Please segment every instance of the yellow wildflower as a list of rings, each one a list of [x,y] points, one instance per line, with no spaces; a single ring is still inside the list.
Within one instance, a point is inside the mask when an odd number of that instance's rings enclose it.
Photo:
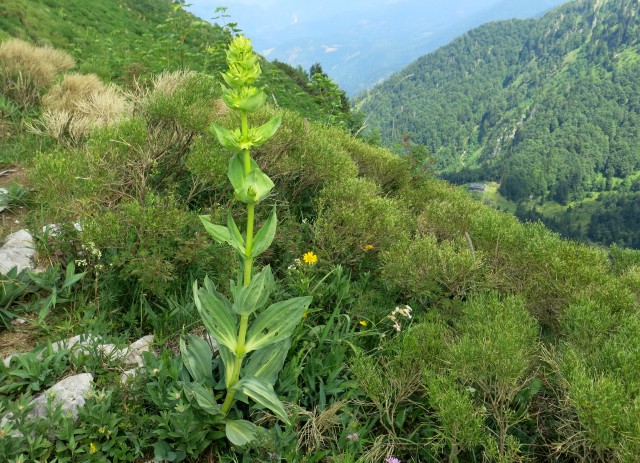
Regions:
[[[303,255],[303,260],[306,264],[311,265],[315,264],[318,260],[318,256],[314,253],[311,250]]]
[[[89,446],[89,453],[92,454],[96,453],[98,449],[95,443],[91,442]]]
[[[374,249],[374,245],[370,244],[367,244],[363,246],[364,251],[368,252]]]
[[[368,322],[365,320],[361,320],[360,319],[359,324],[364,327],[368,326]]]

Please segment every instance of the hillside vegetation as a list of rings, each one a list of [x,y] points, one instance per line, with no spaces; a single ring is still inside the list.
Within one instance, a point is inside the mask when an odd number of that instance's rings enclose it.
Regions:
[[[387,81],[361,97],[360,107],[368,116],[370,126],[379,129],[385,144],[398,143],[403,134],[411,134],[412,143],[426,146],[436,161],[436,170],[449,180],[461,183],[483,180],[500,182],[500,194],[515,202],[525,202],[531,198],[566,205],[571,202],[579,202],[602,191],[615,192],[620,201],[635,202],[628,192],[640,189],[636,174],[640,169],[640,107],[638,103],[640,7],[635,0],[577,0],[556,9],[538,20],[517,20],[487,24],[462,36],[443,48],[418,60]],[[626,235],[633,229],[624,227],[622,231],[604,224],[601,217],[607,210],[602,207],[581,230],[570,236],[608,243],[616,242],[633,247]],[[589,232],[605,226],[608,233]]]
[[[416,162],[353,138],[342,121],[281,107],[254,88],[258,62],[266,68],[263,82],[269,83],[268,65],[248,52],[248,40],[236,39],[233,53],[210,56],[209,69],[231,69],[222,77],[203,68],[153,71],[139,85],[84,72],[82,57],[40,45],[37,28],[20,31],[36,44],[10,39],[0,42],[0,55],[15,58],[0,62],[4,106],[2,144],[12,150],[0,160],[0,171],[18,171],[4,203],[2,235],[26,225],[35,238],[42,273],[11,270],[0,281],[0,346],[2,355],[22,351],[0,367],[0,415],[14,414],[0,425],[0,461],[139,462],[155,457],[157,461],[348,462],[632,462],[640,452],[640,347],[640,251],[595,248],[560,238],[540,224],[522,224],[512,215],[486,207],[462,189],[426,174]],[[30,399],[66,376],[91,372],[93,389],[75,420],[53,405],[43,419],[30,417]],[[122,365],[101,346],[54,351],[49,343],[83,333],[112,344],[112,350],[151,332],[156,342],[138,372],[122,381]],[[65,26],[76,32],[83,23],[68,15]],[[120,5],[113,2],[104,14],[114,16]],[[162,55],[154,41],[144,48]]]

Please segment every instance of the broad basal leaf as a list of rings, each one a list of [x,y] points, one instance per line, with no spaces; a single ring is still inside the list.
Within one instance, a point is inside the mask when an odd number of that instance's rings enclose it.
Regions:
[[[185,335],[189,343],[186,344],[184,338],[180,338],[180,347],[184,363],[192,378],[196,381],[209,385],[213,385],[212,364],[213,355],[210,346],[204,339],[191,335]]]
[[[251,280],[249,286],[236,289],[236,297],[232,307],[235,312],[240,315],[249,315],[265,306],[272,291],[275,285],[272,272],[269,266],[267,266]]]
[[[215,338],[218,343],[226,346],[234,352],[237,346],[236,335],[236,318],[230,311],[230,304],[218,293],[214,295],[202,288],[198,289],[197,282],[194,282],[193,289],[195,303],[205,326],[211,335]]]
[[[270,410],[283,421],[288,424],[290,423],[285,411],[282,403],[278,398],[275,393],[272,386],[268,384],[263,380],[259,378],[251,376],[248,376],[241,379],[237,384],[237,388],[242,390],[246,395],[262,406]]]
[[[231,443],[238,446],[243,446],[256,439],[256,425],[246,420],[227,420],[225,428],[226,436]]]
[[[211,388],[202,385],[198,383],[185,383],[185,387],[193,396],[200,407],[208,413],[212,415],[216,415],[221,414],[221,406],[217,404]]]
[[[280,341],[289,337],[294,329],[300,322],[304,312],[311,302],[312,298],[308,296],[306,297],[299,297],[276,303],[270,306],[255,319],[249,328],[245,348],[247,352],[263,348],[270,344]]]
[[[229,388],[234,377],[234,370],[237,357],[234,350],[233,351],[223,345],[219,345],[219,350],[225,369],[225,387]]]
[[[254,376],[259,378],[272,385],[276,382],[279,373],[282,368],[291,344],[290,337],[284,340],[252,353],[244,369],[243,376]]]

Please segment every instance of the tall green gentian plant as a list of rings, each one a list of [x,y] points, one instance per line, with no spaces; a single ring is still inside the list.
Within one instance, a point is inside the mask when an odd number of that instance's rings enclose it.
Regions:
[[[228,71],[222,74],[227,86],[223,86],[223,99],[231,109],[239,112],[241,127],[232,131],[212,123],[211,129],[222,145],[233,153],[228,165],[228,177],[233,187],[236,200],[246,204],[246,226],[244,235],[229,212],[226,226],[211,223],[208,216],[200,217],[206,229],[218,243],[226,242],[238,252],[242,267],[242,283],[231,282],[232,302],[215,289],[211,281],[206,278],[202,287],[194,284],[194,297],[197,308],[209,333],[218,342],[220,355],[224,365],[226,394],[222,404],[217,403],[210,385],[214,383],[211,371],[211,358],[201,342],[192,336],[188,347],[182,340],[181,345],[185,364],[197,383],[189,387],[199,405],[210,413],[223,417],[227,437],[234,444],[243,445],[255,438],[255,424],[239,418],[234,404],[238,396],[248,397],[270,410],[283,421],[288,422],[287,415],[273,388],[290,346],[291,333],[300,322],[304,312],[311,302],[311,297],[299,297],[267,305],[275,283],[269,265],[253,276],[254,260],[270,246],[275,235],[277,222],[275,206],[260,229],[254,234],[255,207],[267,197],[275,185],[251,157],[251,149],[262,145],[274,135],[281,123],[281,115],[260,126],[249,127],[248,114],[257,110],[265,103],[266,95],[254,86],[261,70],[250,41],[240,35],[231,43],[227,53]]]

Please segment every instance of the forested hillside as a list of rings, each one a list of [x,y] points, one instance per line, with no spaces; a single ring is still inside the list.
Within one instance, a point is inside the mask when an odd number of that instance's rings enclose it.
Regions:
[[[368,114],[370,127],[379,129],[385,144],[397,143],[409,133],[413,143],[426,146],[436,161],[437,170],[450,180],[462,183],[481,180],[500,181],[500,193],[510,200],[518,202],[533,198],[566,204],[599,192],[616,190],[619,195],[637,187],[635,173],[640,167],[640,49],[637,41],[640,33],[639,2],[632,0],[579,0],[558,8],[537,20],[515,20],[487,24],[457,39],[445,47],[424,57],[361,97],[361,108]]]

